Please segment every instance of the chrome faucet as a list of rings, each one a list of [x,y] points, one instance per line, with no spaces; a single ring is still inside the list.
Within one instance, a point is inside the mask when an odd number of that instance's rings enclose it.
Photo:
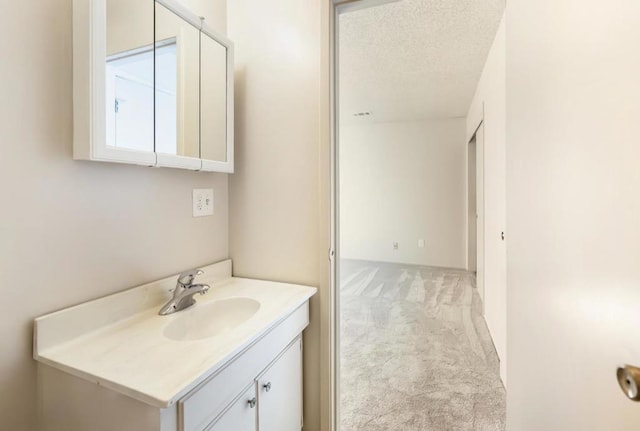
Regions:
[[[168,315],[187,308],[195,304],[194,294],[199,294],[203,295],[208,292],[210,286],[206,284],[193,284],[195,277],[204,273],[201,269],[194,269],[182,273],[178,278],[175,289],[172,290],[173,296],[159,311],[159,315]]]

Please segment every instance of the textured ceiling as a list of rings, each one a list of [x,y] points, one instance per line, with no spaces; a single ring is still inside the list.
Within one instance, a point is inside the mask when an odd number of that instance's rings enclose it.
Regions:
[[[505,0],[402,0],[398,2],[342,14],[339,21],[340,101],[341,119],[343,123],[394,121],[459,117],[466,115],[488,53],[496,33],[505,5]],[[369,111],[373,114],[354,117],[355,113]]]

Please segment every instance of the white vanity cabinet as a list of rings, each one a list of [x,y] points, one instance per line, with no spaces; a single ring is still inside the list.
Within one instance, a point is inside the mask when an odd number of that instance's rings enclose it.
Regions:
[[[277,326],[271,332],[172,405],[162,408],[145,405],[136,400],[108,390],[46,366],[40,366],[39,373],[41,389],[42,421],[39,429],[43,431],[85,431],[89,429],[104,431],[258,431],[300,431],[302,427],[302,338],[300,332],[308,322],[308,305],[305,304]]]
[[[262,431],[300,431],[302,424],[302,341],[298,338],[253,384],[209,427],[205,428],[206,431],[253,431],[258,429]]]
[[[200,280],[211,285],[210,293],[200,298],[195,305],[172,316],[158,316],[158,309],[168,299],[173,277],[43,316],[35,320],[34,341],[34,357],[38,362],[39,431],[300,431],[302,427],[302,347],[302,333],[309,323],[309,299],[318,291],[312,287],[230,277],[231,263],[226,261],[202,269],[213,277]],[[217,303],[225,303],[244,297],[260,304],[253,315],[235,323],[223,314],[209,313]],[[224,331],[200,337],[202,325],[209,326],[203,315]],[[185,322],[187,330],[198,330],[182,338],[167,330]]]

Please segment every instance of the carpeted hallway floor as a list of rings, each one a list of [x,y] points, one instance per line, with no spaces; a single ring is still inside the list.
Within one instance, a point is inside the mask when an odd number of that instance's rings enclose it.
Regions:
[[[340,403],[341,431],[497,431],[505,429],[505,391],[498,374],[498,360],[481,312],[481,303],[474,285],[474,276],[464,271],[406,265],[343,260],[340,264],[341,293],[340,298],[341,330]]]

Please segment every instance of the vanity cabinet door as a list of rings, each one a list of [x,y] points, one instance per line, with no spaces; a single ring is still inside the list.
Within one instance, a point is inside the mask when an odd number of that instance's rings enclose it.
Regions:
[[[211,426],[205,429],[207,431],[257,431],[257,398],[255,385],[252,385],[242,396],[237,399],[225,413]]]
[[[258,380],[259,406],[259,417],[260,431],[300,431],[302,427],[302,343],[299,337],[285,352]]]

